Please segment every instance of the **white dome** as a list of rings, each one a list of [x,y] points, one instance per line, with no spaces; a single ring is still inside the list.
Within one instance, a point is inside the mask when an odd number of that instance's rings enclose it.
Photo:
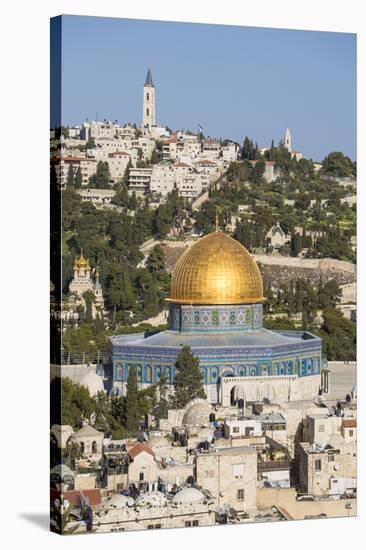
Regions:
[[[74,472],[65,464],[56,464],[51,471],[51,475],[57,477],[57,476],[61,479],[63,479],[67,477],[74,477]]]
[[[173,498],[173,503],[194,503],[201,502],[206,499],[205,495],[201,491],[196,488],[190,487],[185,487],[175,494]]]
[[[104,393],[104,387],[103,382],[101,377],[94,372],[88,372],[88,373],[84,375],[80,381],[80,385],[81,385],[89,389],[89,392],[91,396],[95,396],[99,393],[97,392],[103,391]]]
[[[129,505],[129,497],[126,496],[121,494],[115,494],[107,501],[106,501],[104,506],[108,508],[121,508],[125,507]]]
[[[141,506],[154,506],[159,507],[163,506],[167,503],[167,499],[166,497],[162,492],[158,491],[154,491],[152,492],[146,493],[138,497],[136,501],[136,505]]]
[[[202,399],[196,399],[188,403],[186,407],[185,412],[182,423],[185,426],[189,425],[192,426],[198,426],[207,425],[209,421],[209,416],[212,411],[212,407],[210,406],[208,402]]]

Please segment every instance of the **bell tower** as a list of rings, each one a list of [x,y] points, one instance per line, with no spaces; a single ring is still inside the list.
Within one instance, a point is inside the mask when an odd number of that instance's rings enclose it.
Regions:
[[[289,128],[286,128],[285,134],[284,137],[284,146],[291,154],[292,150],[292,138],[291,133]]]
[[[146,127],[150,128],[156,125],[155,112],[155,87],[153,83],[151,72],[149,67],[147,74],[144,86],[143,95],[144,93],[143,102],[143,108],[142,127]]]

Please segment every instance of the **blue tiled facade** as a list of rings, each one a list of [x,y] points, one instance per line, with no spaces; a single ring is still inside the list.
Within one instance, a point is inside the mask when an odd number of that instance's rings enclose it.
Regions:
[[[239,305],[219,306],[201,306],[170,304],[169,311],[169,325],[172,330],[188,332],[215,331],[226,332],[258,329],[262,327],[263,319],[262,304]]]
[[[321,369],[321,340],[310,333],[298,331],[270,331],[262,328],[262,304],[243,306],[180,306],[175,304],[170,306],[169,330],[145,338],[143,334],[110,337],[110,359],[113,366],[113,380],[115,387],[127,382],[129,367],[135,365],[139,382],[143,384],[156,384],[164,373],[169,384],[173,384],[175,373],[174,365],[182,345],[189,345],[194,353],[199,359],[204,385],[217,385],[222,377],[255,377],[289,375],[299,377],[318,375]]]

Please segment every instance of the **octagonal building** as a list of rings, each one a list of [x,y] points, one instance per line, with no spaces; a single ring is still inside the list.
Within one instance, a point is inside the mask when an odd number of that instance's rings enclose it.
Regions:
[[[239,399],[244,399],[246,403],[267,400],[279,402],[297,400],[314,399],[318,394],[321,383],[321,339],[309,332],[299,331],[273,331],[263,328],[263,283],[259,268],[250,254],[239,242],[222,232],[214,232],[200,239],[181,256],[172,274],[169,307],[168,330],[149,336],[141,333],[110,337],[110,357],[113,368],[113,390],[125,394],[129,367],[136,366],[138,380],[141,388],[158,382],[164,372],[172,391],[175,372],[175,362],[182,346],[187,345],[199,359],[204,388],[209,402],[225,406],[236,405]]]

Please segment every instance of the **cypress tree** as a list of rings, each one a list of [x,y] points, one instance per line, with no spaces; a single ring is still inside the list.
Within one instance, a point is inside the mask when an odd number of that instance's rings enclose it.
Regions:
[[[82,186],[82,178],[81,167],[79,166],[75,175],[74,181],[74,185],[76,189],[80,189]]]
[[[67,187],[73,186],[74,184],[74,174],[73,165],[71,164],[69,164],[67,178],[67,184],[66,182]]]
[[[139,423],[140,417],[138,403],[138,386],[136,369],[133,365],[129,369],[129,373],[127,382],[126,403],[126,427],[129,434],[134,434],[138,431],[139,427]]]
[[[193,355],[190,346],[183,346],[179,354],[175,364],[176,370],[176,374],[174,380],[175,397],[174,398],[177,408],[182,408],[191,400],[197,398],[206,398],[202,383],[202,375],[199,368],[199,360]]]

